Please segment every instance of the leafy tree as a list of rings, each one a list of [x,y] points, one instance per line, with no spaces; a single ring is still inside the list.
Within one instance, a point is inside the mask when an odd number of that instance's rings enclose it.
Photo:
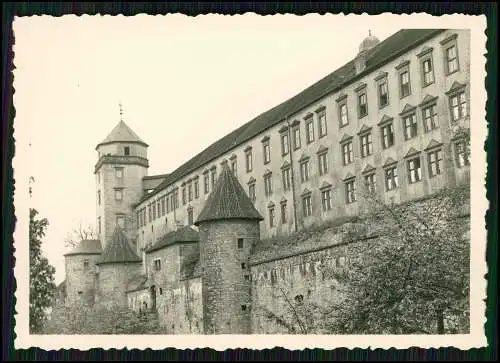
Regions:
[[[383,223],[383,227],[377,231],[380,237],[375,243],[354,243],[349,248],[349,263],[344,275],[342,291],[344,298],[330,314],[330,319],[324,320],[332,331],[351,334],[440,334],[462,332],[468,329],[469,307],[469,256],[470,244],[466,234],[468,230],[468,211],[464,210],[469,198],[468,185],[455,188],[447,188],[425,201],[400,205],[386,203],[373,193],[365,193],[364,198],[373,212],[367,221],[371,226]]]
[[[159,324],[156,314],[152,313],[137,313],[125,307],[115,306],[106,307],[99,305],[92,305],[78,304],[67,306],[61,304],[55,307],[51,314],[51,318],[45,325],[42,333],[47,334],[109,334],[159,334],[166,332]]]
[[[30,293],[29,297],[30,329],[30,333],[39,333],[46,319],[46,312],[51,306],[55,289],[54,276],[55,272],[55,268],[49,264],[47,258],[43,256],[41,251],[42,241],[45,235],[48,222],[47,218],[38,218],[38,210],[31,208],[30,211],[29,236],[30,270]]]

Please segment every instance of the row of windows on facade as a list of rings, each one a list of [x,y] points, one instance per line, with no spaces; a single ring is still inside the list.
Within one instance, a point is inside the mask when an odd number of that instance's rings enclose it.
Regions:
[[[441,147],[436,147],[426,152],[427,158],[428,173],[429,179],[443,173],[443,159]],[[420,155],[419,154],[408,158],[406,162],[408,182],[410,184],[414,184],[422,180],[422,163]],[[385,191],[395,190],[399,187],[398,172],[398,162],[393,162],[383,166],[384,174]],[[455,157],[456,166],[460,168],[469,164],[468,154],[465,142],[461,140],[454,143]],[[350,177],[344,180],[344,192],[346,205],[356,201],[356,177]],[[322,212],[329,212],[332,208],[332,186],[326,183],[320,188]],[[376,192],[376,169],[372,168],[363,172],[363,181],[365,186],[370,193]],[[312,215],[312,193],[306,189],[302,194],[302,212],[304,217],[308,217]],[[288,220],[287,211],[287,200],[283,198],[280,204],[280,219],[282,224],[286,224]],[[269,219],[269,227],[275,227],[275,207],[274,203],[270,203],[268,207]],[[255,200],[255,182],[249,185],[249,196]],[[289,186],[289,174],[283,173],[283,184]],[[271,194],[272,192],[272,182],[266,183],[266,191]]]
[[[435,82],[432,48],[426,48],[419,54],[422,78],[422,86],[425,87]],[[458,55],[456,42],[450,42],[457,37],[453,36],[444,41],[445,49],[445,74],[449,75],[459,70]],[[463,91],[450,95],[449,102],[452,123],[467,115],[467,106],[465,92]],[[410,66],[409,61],[404,61],[397,66],[399,83],[400,99],[411,94]],[[424,126],[426,132],[436,129],[438,125],[435,98],[424,107],[422,105],[422,115]],[[198,176],[182,184],[182,201],[183,205],[199,197]],[[387,73],[383,73],[376,78],[378,92],[379,108],[387,106],[389,101]],[[406,140],[416,137],[418,133],[416,114],[409,111],[403,118],[403,127]],[[366,84],[356,89],[358,93],[358,117],[362,118],[368,115],[368,102]],[[385,150],[394,144],[394,130],[392,122],[387,122],[381,128],[382,146]],[[340,127],[348,125],[349,121],[347,106],[347,94],[337,98]],[[318,130],[318,139],[327,135],[326,107],[322,106],[316,110]],[[314,113],[310,113],[305,116],[306,143],[310,144],[315,141]],[[362,158],[373,153],[371,132],[366,131],[360,138]],[[215,166],[203,173],[204,193],[208,194],[210,190],[210,182],[215,186],[216,176],[216,167]],[[301,148],[301,136],[300,123],[296,120],[292,125],[292,132],[291,136],[294,150]],[[282,156],[286,156],[290,151],[290,141],[287,127],[283,127],[280,131]],[[174,192],[169,196],[164,196],[156,203],[166,204],[167,212],[178,207],[178,195]],[[342,146],[343,161],[345,166],[353,161],[352,142],[346,141]],[[267,136],[262,139],[264,165],[271,163],[271,153],[270,138]],[[253,164],[252,147],[244,149],[246,172],[253,172]],[[236,156],[234,155],[230,158],[232,170],[236,175]],[[303,160],[305,165],[301,165],[301,175],[307,173],[307,161]],[[326,161],[322,166],[320,161],[320,176],[326,171],[327,165]],[[150,211],[149,222],[154,218]],[[320,159],[327,157],[320,155]],[[147,224],[145,218],[143,224]]]

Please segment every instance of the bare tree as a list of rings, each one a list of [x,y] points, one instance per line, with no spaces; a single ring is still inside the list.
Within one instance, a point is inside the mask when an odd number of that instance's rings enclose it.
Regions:
[[[66,247],[74,247],[78,245],[82,240],[96,239],[100,238],[97,232],[93,226],[89,224],[89,225],[85,226],[80,222],[78,226],[74,228],[71,232],[68,233],[64,241]]]

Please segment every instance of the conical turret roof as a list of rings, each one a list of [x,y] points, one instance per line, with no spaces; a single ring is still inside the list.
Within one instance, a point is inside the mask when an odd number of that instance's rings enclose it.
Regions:
[[[101,145],[117,142],[124,142],[137,143],[147,147],[148,145],[143,141],[140,138],[122,119],[113,129],[103,141],[96,146],[98,147]]]
[[[117,226],[113,234],[110,242],[106,246],[101,256],[96,264],[116,263],[135,262],[140,262],[143,260],[138,256],[120,227]]]
[[[202,222],[218,220],[238,219],[263,220],[263,218],[257,210],[254,205],[233,173],[229,168],[227,164],[223,164],[222,170],[213,190],[206,203],[204,208],[199,215],[195,223],[197,226]]]

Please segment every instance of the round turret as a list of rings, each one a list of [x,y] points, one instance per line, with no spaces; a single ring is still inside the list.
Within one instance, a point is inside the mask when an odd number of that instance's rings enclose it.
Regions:
[[[96,264],[102,252],[100,240],[82,240],[73,250],[65,254],[65,265],[66,277],[65,281],[66,287],[66,300],[68,304],[73,304],[80,303],[92,305],[94,303],[95,295]]]
[[[194,225],[199,226],[200,254],[202,270],[203,324],[205,334],[251,334],[251,275],[249,267],[249,257],[252,246],[260,240],[260,230],[259,223],[263,218],[258,212],[229,167],[225,164],[212,193]]]
[[[359,53],[361,53],[365,52],[374,47],[380,43],[380,40],[376,37],[371,34],[371,31],[369,31],[369,36],[364,39],[361,43],[359,47]]]

